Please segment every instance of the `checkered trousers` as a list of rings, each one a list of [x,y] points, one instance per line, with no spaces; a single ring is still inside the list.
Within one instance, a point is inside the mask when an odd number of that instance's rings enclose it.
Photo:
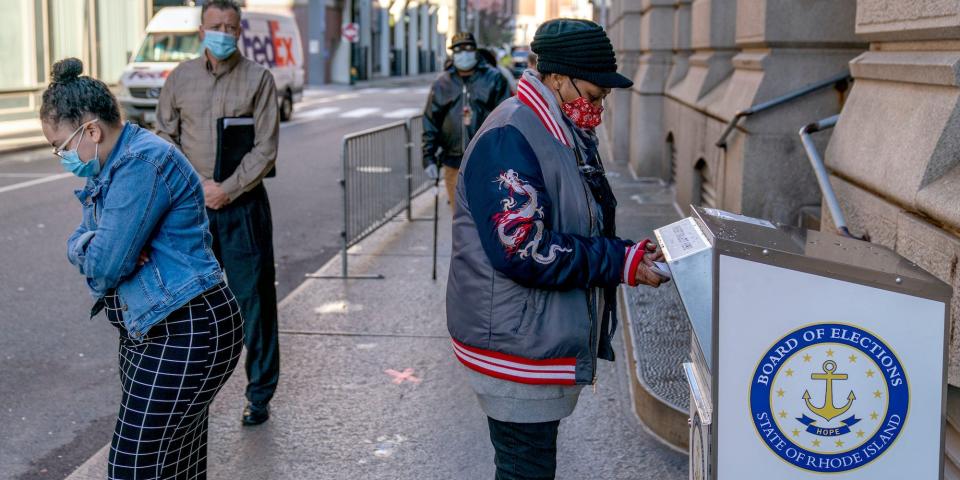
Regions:
[[[109,454],[108,479],[206,479],[206,469],[208,407],[237,365],[243,342],[242,317],[236,300],[227,285],[223,283],[198,296],[151,328],[141,343],[130,339],[122,321],[122,303],[114,293],[105,297],[107,318],[120,332],[119,363],[122,388],[122,400]]]

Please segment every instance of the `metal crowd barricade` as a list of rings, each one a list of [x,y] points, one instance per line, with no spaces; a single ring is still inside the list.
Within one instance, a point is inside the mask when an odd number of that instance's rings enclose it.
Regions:
[[[341,262],[341,274],[337,276],[307,274],[309,278],[378,279],[383,275],[348,276],[348,250],[405,210],[409,221],[411,218],[411,203],[413,198],[427,189],[430,181],[424,174],[420,162],[421,154],[422,116],[417,116],[404,121],[397,122],[351,134],[344,137],[341,144],[341,179],[343,218]]]
[[[408,172],[408,201],[406,205],[406,210],[407,220],[416,220],[412,218],[411,203],[413,198],[427,190],[432,182],[432,180],[426,176],[422,166],[422,132],[423,134],[422,114],[408,119],[407,123],[408,139],[410,140],[408,144],[410,162]]]

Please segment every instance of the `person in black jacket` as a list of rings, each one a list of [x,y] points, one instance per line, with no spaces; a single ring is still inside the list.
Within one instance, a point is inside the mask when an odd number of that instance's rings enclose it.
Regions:
[[[470,32],[462,32],[455,35],[452,41],[453,64],[437,77],[431,88],[423,114],[423,165],[427,176],[433,179],[438,178],[442,164],[444,173],[444,179],[450,203],[454,207],[454,195],[461,159],[470,140],[493,109],[511,95],[509,85],[497,69],[478,60],[476,41]]]

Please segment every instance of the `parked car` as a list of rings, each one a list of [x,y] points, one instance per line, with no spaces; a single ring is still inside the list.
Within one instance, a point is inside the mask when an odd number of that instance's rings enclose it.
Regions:
[[[515,78],[520,78],[522,74],[528,67],[529,50],[516,48],[511,52],[512,62],[511,70]]]
[[[127,119],[145,125],[153,125],[156,120],[156,106],[166,77],[180,62],[198,57],[203,51],[198,31],[201,21],[201,7],[167,7],[160,10],[148,24],[142,44],[121,75],[118,99],[124,109]],[[242,54],[267,68],[273,73],[277,88],[278,104],[281,120],[287,120],[292,116],[294,104],[302,99],[304,80],[304,59],[299,32],[293,17],[283,15],[244,11],[241,18],[242,32],[237,46]]]

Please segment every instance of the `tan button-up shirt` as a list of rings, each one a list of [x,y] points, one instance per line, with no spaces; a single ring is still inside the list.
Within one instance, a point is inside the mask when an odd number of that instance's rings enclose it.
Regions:
[[[183,62],[170,73],[162,89],[157,108],[157,134],[180,148],[203,179],[211,179],[214,174],[217,144],[217,120],[222,117],[253,116],[255,125],[255,138],[253,150],[245,155],[235,172],[219,184],[231,201],[257,186],[275,164],[278,144],[279,122],[275,82],[271,71],[236,53],[213,68],[205,55]]]

